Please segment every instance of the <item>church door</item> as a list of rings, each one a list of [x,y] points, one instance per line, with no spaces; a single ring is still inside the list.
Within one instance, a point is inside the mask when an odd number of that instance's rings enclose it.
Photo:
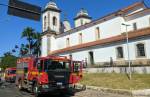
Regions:
[[[94,55],[93,51],[90,51],[89,54],[89,63],[90,65],[94,65]]]

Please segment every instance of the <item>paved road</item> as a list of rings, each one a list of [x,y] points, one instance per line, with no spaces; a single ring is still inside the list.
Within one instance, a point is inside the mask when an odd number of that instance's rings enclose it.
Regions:
[[[17,90],[17,89],[14,84],[6,83],[5,83],[1,86],[0,87],[0,97],[34,97],[34,95],[32,95],[32,94],[25,91],[21,91],[21,92]],[[126,96],[114,94],[103,93],[95,91],[89,90],[85,90],[87,91],[79,91],[74,95],[76,96],[71,96],[67,95],[63,97],[128,97],[130,96]],[[45,95],[42,97],[59,97],[55,95],[56,96],[52,95],[54,96],[50,95]],[[60,97],[62,97],[61,95]]]

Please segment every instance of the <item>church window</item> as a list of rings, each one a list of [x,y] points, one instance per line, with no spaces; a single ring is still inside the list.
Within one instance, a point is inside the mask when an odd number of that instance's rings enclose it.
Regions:
[[[99,40],[100,38],[100,31],[99,27],[96,27],[95,36],[96,40]]]
[[[149,18],[149,27],[150,25],[150,16]]]
[[[82,42],[82,33],[79,33],[79,44],[83,43]]]
[[[118,47],[116,48],[117,54],[117,58],[124,58],[123,49],[123,47]]]
[[[68,37],[66,40],[66,45],[67,47],[70,46],[70,39]]]
[[[133,30],[137,30],[137,23],[133,23]]]
[[[46,23],[47,17],[45,15],[44,20],[44,29],[46,29]]]
[[[137,55],[137,57],[145,57],[145,45],[142,43],[140,43],[136,45]]]
[[[83,25],[83,20],[81,18],[81,25]]]
[[[56,26],[57,24],[57,18],[55,17],[53,17],[53,25]]]

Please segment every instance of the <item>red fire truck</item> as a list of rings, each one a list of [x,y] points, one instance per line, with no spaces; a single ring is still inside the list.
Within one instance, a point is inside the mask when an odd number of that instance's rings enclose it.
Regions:
[[[59,92],[60,94],[67,93],[70,88],[75,84],[79,82],[79,81],[82,77],[82,61],[71,61],[73,60],[66,58],[68,57],[56,56],[50,56],[46,57],[41,57],[37,58],[33,57],[23,57],[17,60],[17,70],[16,83],[19,89],[25,88],[26,89],[27,89],[35,94],[35,97],[37,97],[42,94],[49,93]]]
[[[5,81],[10,82],[15,82],[16,76],[16,68],[6,68],[5,71],[4,75]]]

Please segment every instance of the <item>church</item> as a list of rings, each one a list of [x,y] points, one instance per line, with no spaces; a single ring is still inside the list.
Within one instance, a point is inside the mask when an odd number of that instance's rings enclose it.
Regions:
[[[147,7],[144,2],[138,2],[112,13],[94,20],[92,18],[85,9],[81,9],[74,18],[75,27],[72,28],[68,20],[61,21],[61,11],[59,7],[58,7],[56,3],[51,1],[45,7],[42,13],[42,43],[41,48],[42,56],[55,55],[66,56],[74,60],[78,60],[86,62],[88,66],[96,65],[100,66],[111,65],[124,65],[128,64],[129,59],[133,65],[150,65],[150,8]]]

